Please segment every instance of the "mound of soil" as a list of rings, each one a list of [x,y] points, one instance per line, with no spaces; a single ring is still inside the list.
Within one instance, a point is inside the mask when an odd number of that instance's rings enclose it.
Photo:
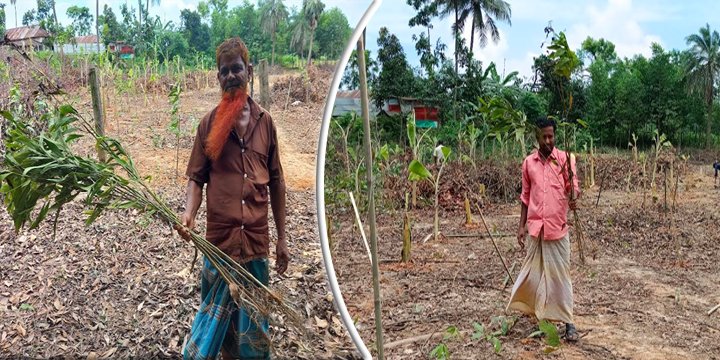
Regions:
[[[319,67],[311,66],[307,68],[307,74],[285,76],[276,80],[271,89],[273,103],[278,104],[283,104],[287,101],[288,91],[290,92],[290,97],[289,102],[292,103],[296,101],[319,103],[325,101],[332,80],[334,69],[330,69],[326,66]]]

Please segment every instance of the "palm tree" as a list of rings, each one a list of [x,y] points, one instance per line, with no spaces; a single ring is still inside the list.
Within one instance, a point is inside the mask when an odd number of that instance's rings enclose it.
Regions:
[[[304,54],[304,49],[307,42],[307,34],[310,30],[306,18],[299,13],[292,25],[292,30],[291,47],[295,49],[300,55],[301,59]]]
[[[14,6],[15,14],[15,25],[16,29],[18,27],[17,22],[17,6],[16,4],[17,0],[10,0],[10,3]]]
[[[313,44],[314,38],[314,32],[317,27],[319,18],[323,11],[325,6],[321,0],[303,0],[303,14],[309,26],[310,34],[309,50],[308,51],[307,66],[311,65],[310,64]]]
[[[474,36],[477,32],[479,39],[480,47],[483,48],[486,46],[489,34],[496,45],[500,39],[499,32],[495,23],[497,21],[503,21],[511,25],[511,9],[510,4],[503,0],[465,0],[463,6],[459,19],[460,23],[464,25],[468,18],[472,15],[470,48],[472,52],[474,44]]]
[[[287,21],[289,14],[282,0],[269,0],[263,4],[261,11],[261,17],[262,29],[265,34],[270,33],[272,40],[272,49],[271,66],[274,66],[276,38],[276,32],[279,25],[283,22]]]
[[[720,75],[720,34],[716,31],[712,31],[707,23],[706,27],[700,28],[699,34],[692,34],[686,38],[687,45],[690,46],[690,51],[691,56],[687,66],[686,72],[688,80],[689,90],[695,93],[703,93],[708,106],[708,111],[706,129],[706,148],[710,148],[712,118],[715,84],[716,80]]]
[[[97,49],[98,55],[100,52],[100,43],[99,24],[99,0],[96,0],[96,33],[97,41],[96,46],[97,44]]]

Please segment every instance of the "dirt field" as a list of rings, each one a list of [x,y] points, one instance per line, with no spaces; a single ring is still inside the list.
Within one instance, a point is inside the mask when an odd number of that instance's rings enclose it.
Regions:
[[[52,237],[52,226],[48,221],[37,230],[15,235],[9,214],[3,209],[0,214],[0,296],[0,356],[116,358],[180,357],[200,301],[199,266],[189,272],[194,250],[163,224],[155,223],[145,228],[134,223],[142,216],[134,212],[107,212],[86,228],[80,202],[63,210],[56,239]],[[281,157],[288,189],[288,243],[292,259],[287,274],[281,277],[271,270],[271,287],[284,293],[305,318],[307,334],[293,333],[280,325],[271,327],[271,336],[279,358],[346,358],[356,351],[335,310],[327,283],[317,232],[315,192],[315,166],[317,145],[326,89],[321,101],[288,106],[284,121],[282,111],[286,94],[273,94],[274,102],[270,108],[279,133]],[[166,97],[150,98],[146,106],[142,96],[117,96],[107,111],[106,134],[120,139],[130,152],[141,175],[152,175],[152,186],[177,213],[184,210],[186,180],[183,174],[195,133],[190,124],[201,119],[219,100],[218,89],[207,89],[183,93],[180,100],[181,122],[185,132],[180,142],[179,177],[175,173],[175,139],[166,129],[169,119],[170,105]],[[89,95],[73,95],[76,107],[82,112],[89,112]],[[198,217],[199,232],[205,232],[205,212],[203,204]],[[92,147],[82,142],[78,152],[91,153]],[[275,226],[271,219],[271,234],[273,244],[276,236]],[[270,268],[274,270],[274,250],[271,249]],[[271,85],[282,76],[272,75]]]
[[[449,237],[421,242],[432,230],[432,212],[430,208],[413,212],[412,263],[400,263],[402,244],[402,214],[383,212],[378,215],[378,231],[384,335],[387,359],[411,359],[428,358],[431,351],[443,341],[443,332],[452,325],[462,332],[462,338],[444,341],[452,359],[508,358],[519,359],[720,359],[720,314],[707,315],[708,310],[720,303],[717,276],[720,271],[720,251],[718,190],[713,188],[711,166],[689,165],[686,177],[680,182],[675,217],[680,248],[678,260],[670,226],[670,217],[659,210],[664,195],[660,187],[658,205],[654,205],[649,194],[647,209],[642,211],[642,193],[619,191],[603,191],[597,208],[598,184],[584,195],[580,214],[589,242],[586,247],[596,249],[594,259],[589,249],[587,266],[580,266],[576,244],[573,237],[572,270],[575,323],[583,338],[576,344],[562,343],[561,349],[549,355],[543,355],[544,342],[538,338],[526,339],[535,326],[529,317],[520,316],[505,336],[498,337],[502,345],[500,356],[494,353],[492,344],[483,338],[472,341],[473,321],[497,331],[498,325],[490,325],[493,317],[514,315],[504,313],[512,284],[502,289],[506,275],[489,238]],[[338,219],[342,225],[334,230],[334,239],[338,246],[334,260],[340,287],[351,316],[358,321],[361,336],[369,348],[375,340],[371,267],[361,238],[350,215]],[[484,211],[490,230],[509,235],[496,241],[509,266],[517,262],[513,276],[517,276],[525,254],[519,247],[515,235],[519,220],[519,201],[512,204],[486,204]],[[474,219],[480,227],[466,229],[464,213],[441,211],[441,232],[448,235],[485,233],[476,210]],[[391,343],[432,333],[432,338],[401,345]]]

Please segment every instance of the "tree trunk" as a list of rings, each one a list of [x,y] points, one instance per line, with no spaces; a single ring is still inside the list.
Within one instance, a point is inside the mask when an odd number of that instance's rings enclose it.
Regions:
[[[272,38],[272,51],[271,62],[271,66],[274,66],[275,54],[276,39],[276,35],[277,34],[273,33]]]
[[[18,16],[17,18],[17,3],[14,4],[15,14],[15,25],[16,29],[18,27],[17,20]]]
[[[99,0],[96,0],[96,29],[97,43],[97,47],[98,55],[100,52],[100,44],[99,25]]]
[[[708,112],[706,128],[706,149],[710,149],[711,141],[711,135],[712,119],[713,105],[712,86],[709,90],[708,105]]]
[[[314,38],[314,32],[316,25],[315,21],[313,19],[313,26],[311,26],[311,35],[309,47],[307,62],[306,67],[309,67],[311,59],[312,50]]]
[[[138,4],[139,6],[138,11],[139,15],[138,20],[139,24],[138,29],[138,37],[136,45],[138,48],[141,42],[142,32],[142,11],[141,0],[138,0]]]
[[[475,27],[476,26],[475,19],[475,15],[473,15],[473,21],[471,25],[471,34],[470,49],[471,53],[473,50],[474,41]]]
[[[458,36],[458,23],[459,19],[458,8],[457,0],[454,0],[455,12],[455,29],[454,33],[455,37],[455,66],[456,78],[458,74],[458,54],[459,48],[458,50],[459,45]]]
[[[62,45],[58,43],[60,45],[61,65],[61,73],[64,73],[65,60]],[[55,0],[52,1],[53,12],[56,28],[57,29],[59,29],[59,24],[57,19],[56,8]],[[57,33],[53,35],[57,36]]]

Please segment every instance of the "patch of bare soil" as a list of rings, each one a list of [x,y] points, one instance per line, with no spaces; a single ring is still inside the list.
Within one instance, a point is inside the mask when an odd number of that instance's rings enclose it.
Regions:
[[[619,190],[603,190],[597,207],[598,184],[582,197],[580,215],[586,234],[586,266],[579,265],[577,245],[573,234],[572,270],[575,323],[583,338],[575,344],[563,341],[561,349],[549,355],[543,355],[544,340],[526,337],[534,331],[535,321],[522,315],[505,336],[500,336],[502,358],[525,359],[712,359],[720,357],[720,315],[707,316],[707,311],[720,302],[716,281],[720,266],[720,237],[717,233],[720,215],[710,166],[689,166],[686,177],[680,182],[674,219],[676,239],[673,235],[670,214],[663,211],[664,197],[660,186],[656,203],[648,193],[646,207],[642,210],[642,193]],[[412,252],[410,264],[400,264],[402,243],[402,214],[384,211],[378,214],[378,247],[380,262],[384,339],[391,346],[384,351],[388,359],[425,359],[436,346],[445,342],[452,358],[467,359],[498,358],[491,343],[484,339],[471,340],[474,321],[496,331],[499,326],[491,324],[493,317],[515,315],[505,312],[512,285],[503,286],[506,274],[490,240],[485,237],[453,237],[459,234],[480,234],[485,231],[476,210],[474,220],[481,225],[467,229],[461,205],[441,208],[440,232],[449,236],[422,241],[432,230],[432,208],[413,210]],[[360,334],[368,345],[375,341],[371,267],[359,232],[355,227],[350,209],[329,209],[336,214],[333,238],[337,246],[334,259],[339,284],[351,316],[357,320]],[[509,267],[516,263],[513,275],[517,275],[526,253],[519,249],[515,235],[519,219],[519,204],[489,202],[483,210],[490,229],[509,236],[495,240]],[[452,326],[463,332],[461,338],[443,341],[444,330]],[[398,345],[393,343],[421,335],[434,335],[414,342]],[[564,326],[558,325],[559,334],[563,334]]]
[[[107,212],[89,226],[85,226],[82,204],[78,201],[63,209],[55,238],[48,220],[37,229],[14,234],[11,216],[3,209],[0,213],[0,282],[0,356],[119,358],[179,358],[200,302],[199,275],[202,257],[190,272],[194,249],[173,233],[167,225],[154,222],[147,226],[136,224],[142,216],[134,212]],[[328,287],[317,232],[315,196],[315,158],[324,98],[322,102],[289,107],[283,122],[281,108],[273,103],[270,110],[277,126],[288,191],[287,232],[292,260],[287,273],[281,277],[271,270],[271,287],[284,294],[305,319],[306,334],[299,334],[282,327],[282,321],[271,323],[271,338],[279,358],[352,358],[358,355],[340,319]],[[170,105],[166,97],[149,97],[146,104],[143,96],[117,95],[107,108],[106,134],[120,139],[129,151],[141,175],[152,175],[151,185],[176,212],[184,210],[186,180],[183,175],[195,133],[193,125],[218,102],[219,94],[214,88],[183,92],[180,102],[182,136],[179,143],[179,171],[176,175],[176,139],[168,130]],[[89,95],[69,97],[81,112],[90,113]],[[81,141],[76,148],[80,154],[92,154],[92,143]],[[199,232],[204,232],[206,213],[203,206],[198,217]],[[271,219],[271,242],[278,235]],[[274,270],[274,254],[272,250],[270,266]]]

